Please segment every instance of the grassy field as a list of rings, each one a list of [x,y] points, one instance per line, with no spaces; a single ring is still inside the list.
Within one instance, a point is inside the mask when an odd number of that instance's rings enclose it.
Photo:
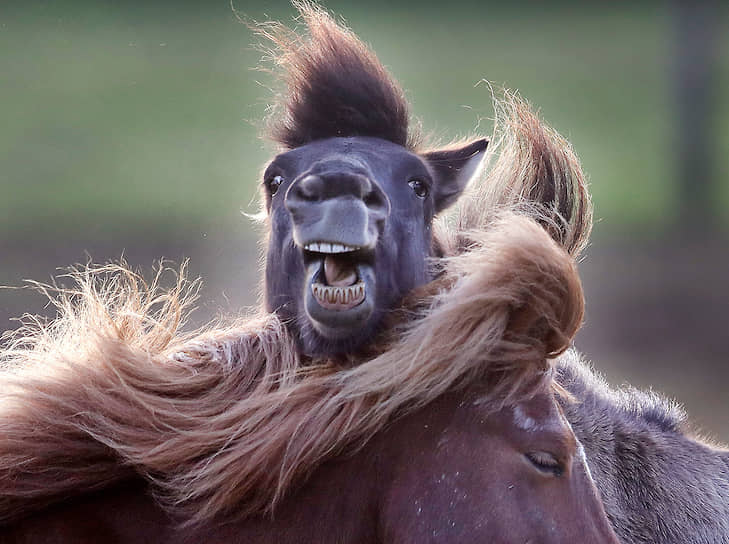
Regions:
[[[0,237],[40,238],[70,236],[94,230],[100,237],[119,230],[189,235],[240,221],[239,209],[252,210],[259,170],[272,150],[257,137],[255,125],[264,116],[270,77],[250,69],[260,61],[251,32],[237,21],[227,0],[212,2],[31,2],[0,7],[0,166]],[[535,2],[509,8],[489,3],[451,3],[446,13],[437,5],[373,4],[328,2],[374,49],[402,82],[425,129],[446,139],[476,131],[489,132],[492,113],[487,86],[473,86],[482,78],[514,88],[542,109],[543,116],[571,139],[591,178],[601,234],[651,233],[671,221],[676,205],[672,147],[675,128],[670,91],[671,17],[662,4],[617,4],[608,9],[560,3],[544,6]],[[716,212],[727,222],[729,206],[729,91],[729,41],[724,31],[720,60],[721,105],[718,114]],[[237,3],[238,10],[253,18],[290,18],[294,11],[285,3]]]

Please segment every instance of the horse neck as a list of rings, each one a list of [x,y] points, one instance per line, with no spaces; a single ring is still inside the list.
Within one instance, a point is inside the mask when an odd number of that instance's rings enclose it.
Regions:
[[[586,452],[589,466],[609,517],[619,537],[626,542],[695,543],[729,543],[729,452],[713,448],[686,435],[681,428],[682,421],[670,412],[675,409],[656,397],[636,390],[614,391],[588,369],[574,352],[569,352],[559,360],[558,382],[575,398],[562,400],[565,413]]]

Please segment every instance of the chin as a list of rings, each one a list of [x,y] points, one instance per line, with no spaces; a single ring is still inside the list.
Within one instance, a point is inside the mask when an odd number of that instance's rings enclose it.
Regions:
[[[306,311],[299,321],[299,338],[302,352],[309,357],[333,357],[349,355],[355,355],[370,342],[379,330],[381,322],[381,313],[374,309],[365,321],[354,323],[348,327],[342,325],[333,327],[321,323],[310,318]]]

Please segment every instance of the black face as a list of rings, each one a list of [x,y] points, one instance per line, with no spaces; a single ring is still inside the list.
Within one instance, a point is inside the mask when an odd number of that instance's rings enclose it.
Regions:
[[[404,294],[429,280],[427,262],[431,245],[431,226],[434,215],[457,198],[474,169],[471,163],[479,163],[486,142],[469,145],[465,156],[462,148],[459,157],[450,157],[450,151],[419,156],[398,145],[376,138],[352,137],[320,140],[277,156],[266,170],[263,180],[270,226],[266,264],[265,294],[267,309],[278,313],[298,337],[302,351],[309,355],[327,355],[353,351],[373,336],[386,312],[394,307]]]

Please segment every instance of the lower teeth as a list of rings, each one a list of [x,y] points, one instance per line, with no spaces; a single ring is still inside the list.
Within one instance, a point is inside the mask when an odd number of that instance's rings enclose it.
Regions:
[[[345,287],[339,287],[329,286],[318,283],[312,284],[312,291],[316,299],[321,302],[328,304],[347,304],[360,302],[364,297],[364,282],[359,282],[353,285]]]

